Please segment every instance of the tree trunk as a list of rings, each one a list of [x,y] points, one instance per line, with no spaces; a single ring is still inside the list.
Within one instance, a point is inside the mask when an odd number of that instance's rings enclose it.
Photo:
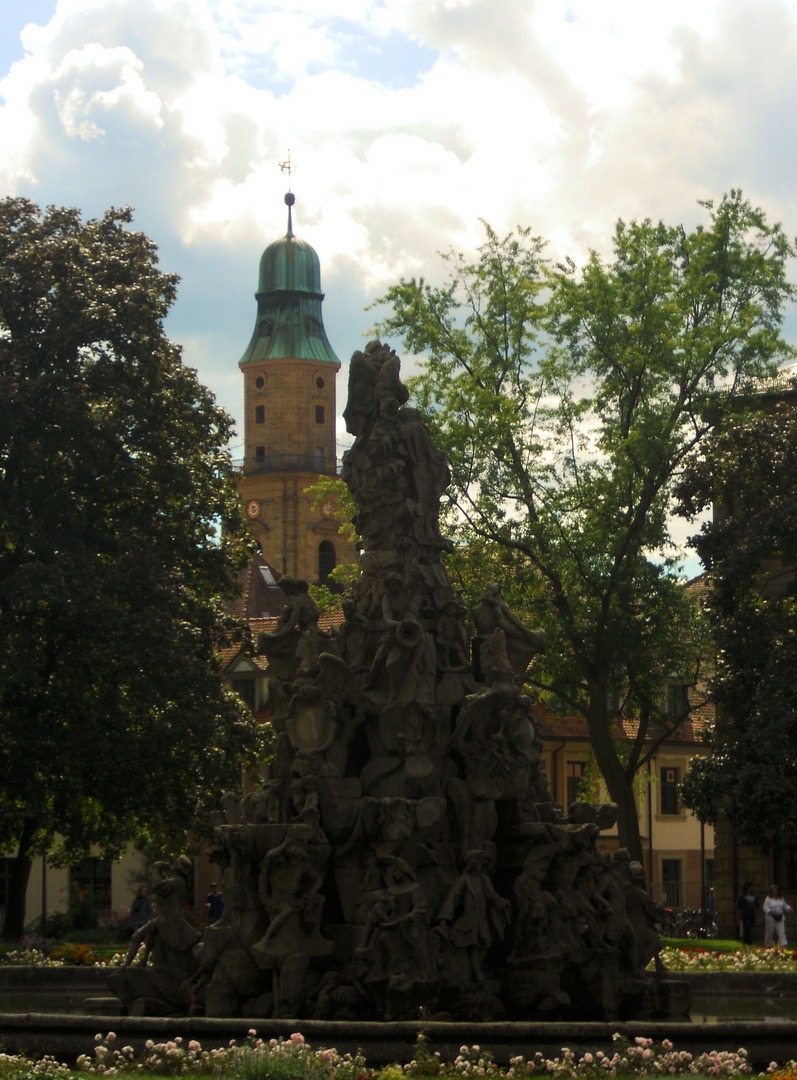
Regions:
[[[599,691],[591,695],[590,714],[587,719],[591,746],[611,799],[618,806],[618,831],[619,845],[628,849],[631,858],[643,864],[643,852],[639,826],[638,811],[632,785],[616,752],[610,732],[605,698]]]
[[[26,815],[24,819],[22,833],[17,854],[10,877],[5,918],[2,936],[4,940],[18,942],[24,934],[27,889],[32,861],[30,854],[30,846],[37,827],[34,819]]]

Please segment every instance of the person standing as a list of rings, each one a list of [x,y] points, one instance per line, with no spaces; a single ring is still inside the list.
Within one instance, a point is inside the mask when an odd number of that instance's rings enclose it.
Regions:
[[[217,882],[212,882],[210,886],[210,891],[206,898],[205,908],[207,916],[207,926],[215,922],[221,917],[224,907],[223,895],[219,891]]]
[[[742,931],[742,940],[745,945],[753,945],[753,932],[756,915],[759,906],[758,897],[752,889],[753,881],[746,881],[743,886],[743,890],[736,899],[737,923]]]
[[[786,947],[787,943],[785,925],[785,917],[792,909],[781,896],[778,885],[773,883],[764,901],[763,908],[765,927],[765,947],[772,947],[776,936],[780,947]]]
[[[134,933],[152,919],[153,915],[153,907],[152,902],[148,896],[147,887],[142,884],[138,890],[131,907],[132,932]]]

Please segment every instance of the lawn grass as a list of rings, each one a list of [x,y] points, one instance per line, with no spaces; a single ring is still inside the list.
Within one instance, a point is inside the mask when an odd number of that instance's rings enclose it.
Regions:
[[[683,949],[693,949],[697,947],[709,952],[718,952],[727,953],[742,950],[742,943],[735,939],[690,939],[668,938],[661,938],[663,947]]]

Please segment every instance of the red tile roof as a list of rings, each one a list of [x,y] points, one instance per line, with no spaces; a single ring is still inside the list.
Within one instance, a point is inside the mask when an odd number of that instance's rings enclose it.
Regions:
[[[589,742],[587,721],[584,716],[577,714],[561,714],[549,708],[545,703],[538,699],[533,708],[534,717],[541,737],[544,741],[566,740]],[[691,744],[701,744],[703,727],[714,722],[714,705],[704,700],[694,706],[691,714],[666,739],[666,743]],[[634,738],[638,731],[638,721],[632,717],[620,721],[619,726],[626,738]],[[657,737],[661,730],[658,725],[651,724],[648,734],[648,741]]]
[[[285,607],[287,598],[278,585],[280,574],[258,554],[254,554],[247,565],[238,573],[238,581],[242,591],[240,596],[226,605],[228,613],[249,622],[266,617],[277,617]]]

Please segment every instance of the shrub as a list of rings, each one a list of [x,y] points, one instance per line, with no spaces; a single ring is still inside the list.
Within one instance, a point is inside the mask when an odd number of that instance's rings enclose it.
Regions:
[[[99,960],[89,945],[81,944],[68,944],[59,946],[52,951],[50,955],[51,959],[55,960],[59,960],[66,965],[91,966],[95,965]]]
[[[51,937],[44,937],[38,933],[31,933],[24,936],[20,942],[20,948],[24,951],[30,952],[33,951],[39,952],[47,956],[51,954],[57,943],[55,938]]]

